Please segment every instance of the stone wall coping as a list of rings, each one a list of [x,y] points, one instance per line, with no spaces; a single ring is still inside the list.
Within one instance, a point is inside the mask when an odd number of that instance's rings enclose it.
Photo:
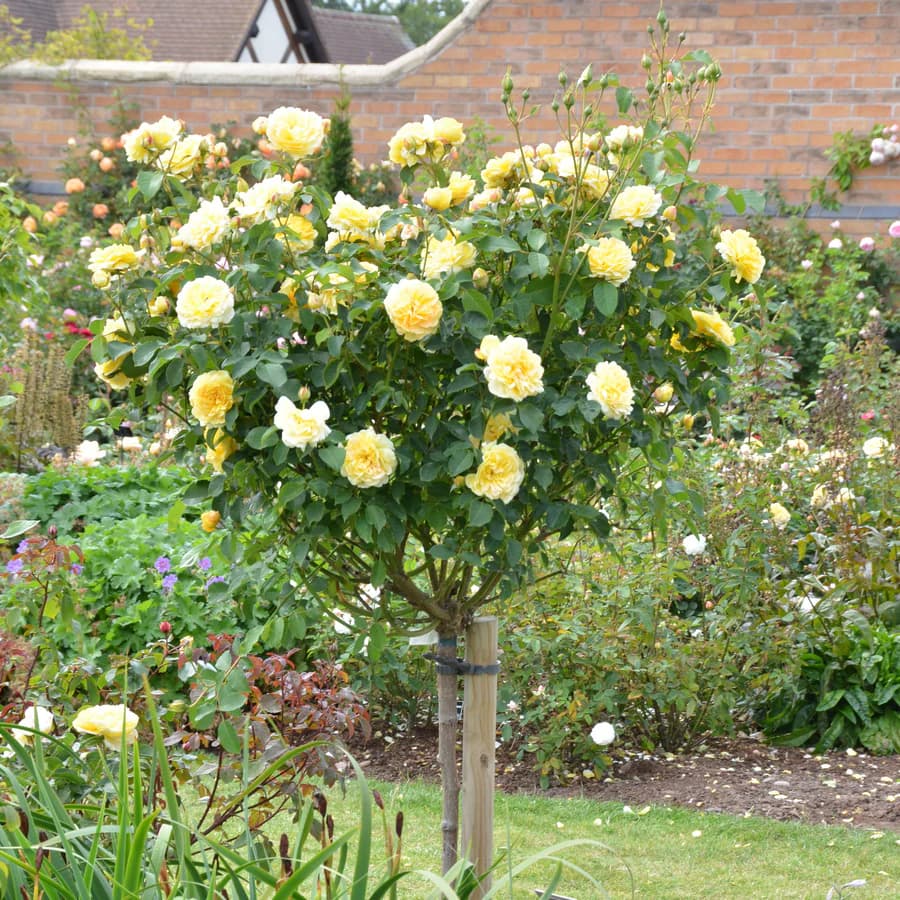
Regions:
[[[74,60],[55,66],[28,60],[19,61],[0,68],[0,81],[18,80],[31,81],[117,82],[121,83],[150,82],[197,85],[252,85],[293,87],[326,85],[369,86],[391,84],[410,74],[437,56],[471,28],[481,14],[495,0],[469,0],[459,15],[426,43],[385,64],[377,65],[341,65],[325,63],[291,64],[259,64],[228,62],[172,62],[101,60]]]

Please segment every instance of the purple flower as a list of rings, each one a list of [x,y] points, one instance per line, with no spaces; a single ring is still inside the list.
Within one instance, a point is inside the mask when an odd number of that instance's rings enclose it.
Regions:
[[[203,557],[199,560],[198,565],[201,571],[208,571],[211,569],[212,565],[211,559],[208,557]]]
[[[217,583],[224,583],[226,579],[222,576],[214,576],[207,580],[207,581],[205,586],[207,590],[212,584]]]
[[[18,574],[22,571],[24,564],[22,559],[10,559],[6,565],[6,570],[8,574],[14,575]]]
[[[77,576],[83,572],[84,566],[78,563],[74,563],[71,567],[71,572]]]
[[[21,541],[18,545],[16,551],[17,554],[21,554],[27,551],[28,547],[28,539],[26,538]]]
[[[169,558],[165,556],[160,556],[155,562],[154,567],[159,574],[163,574],[169,572],[171,568],[171,564]]]
[[[162,585],[163,591],[167,593],[171,591],[178,580],[178,576],[173,573],[165,576],[162,580]]]

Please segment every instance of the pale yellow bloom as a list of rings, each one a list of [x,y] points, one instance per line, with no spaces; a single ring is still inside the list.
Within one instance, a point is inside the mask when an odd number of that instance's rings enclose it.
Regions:
[[[643,129],[639,126],[631,126],[623,124],[615,127],[606,135],[606,143],[609,149],[613,151],[619,151],[626,146],[638,143],[643,139]]]
[[[817,484],[813,490],[810,500],[810,505],[814,508],[822,508],[828,505],[829,499],[827,486],[824,484]]]
[[[178,230],[177,239],[184,245],[200,251],[207,250],[220,241],[227,233],[230,227],[230,216],[229,211],[224,205],[220,197],[216,196],[211,200],[201,200],[198,209],[191,213],[186,223]]]
[[[508,433],[516,434],[518,430],[513,426],[510,416],[506,413],[499,413],[490,416],[485,425],[482,437],[482,441],[487,443],[498,441]]]
[[[125,743],[132,743],[137,740],[137,728],[140,718],[123,704],[116,705],[101,705],[83,708],[78,713],[72,723],[73,729],[81,733],[102,737],[110,749],[120,749],[124,737]]]
[[[768,511],[774,525],[780,530],[784,529],[790,521],[791,515],[787,508],[777,501],[770,504]]]
[[[756,283],[761,276],[765,263],[765,258],[761,252],[755,239],[745,229],[722,230],[720,240],[716,245],[716,249],[722,257],[732,268],[738,282],[742,280],[750,284]]]
[[[500,156],[489,159],[481,173],[482,180],[486,188],[506,188],[510,187],[521,179],[524,169],[521,154],[517,151],[508,151]]]
[[[206,438],[207,442],[206,462],[210,464],[215,472],[222,473],[224,462],[237,451],[238,445],[234,438],[224,433],[220,428],[213,433],[211,444],[209,434]]]
[[[122,363],[128,354],[126,353],[115,359],[105,361],[94,366],[94,372],[97,377],[103,381],[110,387],[115,390],[121,390],[128,386],[132,379],[121,370]]]
[[[636,264],[629,247],[622,241],[617,238],[604,238],[597,239],[595,246],[585,245],[578,249],[586,254],[590,271],[594,277],[607,281],[617,287],[621,285],[627,281]]]
[[[390,287],[384,301],[384,307],[391,322],[401,337],[410,342],[422,340],[437,332],[443,311],[443,307],[436,290],[425,282],[415,279],[405,279]]]
[[[340,472],[356,487],[365,488],[377,487],[386,484],[396,470],[397,462],[393,444],[387,436],[376,433],[371,427],[348,435],[345,444],[345,458]]]
[[[732,347],[735,343],[735,338],[732,330],[716,311],[706,312],[699,310],[690,310],[695,324],[694,333],[702,337],[708,337],[727,347]]]
[[[502,443],[487,442],[482,445],[482,461],[475,473],[466,475],[465,484],[474,494],[493,500],[500,500],[505,503],[511,502],[519,490],[524,479],[525,465],[514,448]]]
[[[586,379],[589,390],[588,397],[600,405],[605,417],[616,420],[626,417],[632,412],[634,398],[634,391],[627,373],[618,363],[607,361],[600,361]]]
[[[446,117],[435,120],[426,115],[421,123],[408,123],[402,126],[389,141],[389,158],[393,163],[403,166],[414,166],[423,161],[439,162],[449,150],[463,143],[465,136],[462,125],[455,119]]]
[[[458,241],[451,235],[442,240],[432,236],[428,237],[423,248],[422,276],[428,279],[435,279],[441,275],[456,273],[472,267],[476,263],[477,251],[473,243],[465,241]]]
[[[151,316],[162,316],[168,313],[170,306],[168,299],[163,296],[157,296],[148,303],[148,311]]]
[[[606,170],[599,167],[593,164],[588,164],[583,167],[582,176],[581,188],[585,196],[591,200],[598,200],[603,198],[607,193],[609,189],[610,179],[610,173]]]
[[[449,187],[431,187],[424,192],[423,199],[423,204],[436,211],[441,212],[447,210],[453,203],[453,190]]]
[[[315,244],[316,236],[316,229],[312,222],[304,216],[297,214],[291,214],[285,219],[280,228],[278,238],[284,242],[296,253],[305,253],[312,249]]]
[[[285,180],[281,175],[273,175],[259,182],[245,191],[238,193],[232,207],[234,213],[248,224],[255,224],[262,221],[275,218],[279,211],[291,201],[299,185]]]
[[[181,178],[191,175],[201,162],[205,148],[205,136],[194,134],[188,134],[167,149],[163,151],[155,161],[155,166],[166,173]]]
[[[390,208],[386,205],[367,207],[351,196],[339,190],[336,195],[326,223],[334,232],[329,237],[329,242],[341,240],[349,242],[364,242],[380,248],[384,243],[384,236],[378,233],[378,225],[381,218]],[[336,239],[333,234],[339,235]],[[326,250],[330,248],[326,245]]]
[[[143,251],[137,251],[128,244],[113,244],[108,246],[95,249],[89,257],[88,268],[93,274],[101,273],[109,276],[131,270],[138,265],[143,255]]]
[[[544,371],[540,356],[529,349],[525,338],[509,336],[501,340],[493,336],[487,336],[482,342],[480,349],[486,361],[485,374],[489,390],[494,396],[520,401],[528,397],[540,394],[543,390],[542,378]]]
[[[54,717],[52,712],[47,708],[37,705],[33,705],[25,713],[22,719],[17,723],[18,727],[11,729],[11,734],[22,746],[31,746],[35,735],[30,732],[21,729],[28,728],[44,734],[51,734],[54,728]]]
[[[183,327],[193,329],[207,329],[229,323],[234,315],[234,294],[230,286],[223,281],[212,276],[202,276],[185,284],[179,292],[176,302],[176,313],[179,322]]]
[[[282,442],[289,447],[303,449],[320,444],[327,437],[331,430],[326,423],[330,413],[329,407],[322,401],[317,401],[308,408],[298,408],[289,398],[282,396],[277,400],[274,424],[282,433]]]
[[[890,444],[884,437],[878,436],[873,436],[865,441],[862,447],[862,451],[865,456],[869,458],[879,458],[885,455],[890,448]]]
[[[789,451],[803,455],[809,454],[809,446],[807,442],[801,438],[791,438],[785,442],[784,447]]]
[[[465,136],[462,124],[456,119],[449,117],[443,117],[434,121],[433,126],[434,139],[444,143],[456,146],[464,142]]]
[[[624,188],[616,197],[611,206],[609,213],[609,219],[620,219],[635,227],[640,227],[657,213],[662,203],[662,196],[650,185],[635,185]]]
[[[472,195],[469,205],[469,211],[474,212],[479,211],[494,203],[499,202],[502,196],[502,191],[498,188],[490,188]]]
[[[221,514],[216,510],[207,510],[202,513],[200,519],[202,528],[205,532],[210,533],[214,532],[221,520]]]
[[[128,160],[139,163],[146,163],[151,161],[161,152],[171,147],[177,140],[182,130],[182,123],[167,116],[164,116],[154,123],[143,123],[137,128],[127,133],[122,135],[122,144]]]
[[[451,173],[449,180],[449,187],[451,191],[453,205],[457,205],[462,203],[474,194],[476,184],[474,179],[470,176],[464,173],[457,171]]]
[[[321,148],[325,134],[325,122],[317,113],[293,107],[279,107],[267,117],[265,125],[266,137],[273,146],[295,158],[303,158],[311,156]]]
[[[215,370],[198,375],[189,392],[192,413],[202,427],[219,426],[225,425],[225,416],[234,404],[234,382],[230,374],[223,370]]]

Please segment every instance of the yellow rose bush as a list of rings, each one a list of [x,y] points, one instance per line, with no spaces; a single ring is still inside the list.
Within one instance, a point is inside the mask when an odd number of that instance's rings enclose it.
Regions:
[[[345,192],[334,197],[291,179],[297,162],[314,164],[328,126],[317,112],[284,106],[253,124],[273,148],[271,158],[234,160],[232,179],[207,174],[201,157],[209,150],[171,119],[138,128],[124,140],[130,156],[145,166],[134,191],[158,208],[129,222],[119,243],[97,250],[91,262],[126,333],[97,334],[91,347],[99,376],[181,416],[178,450],[203,456],[207,466],[184,500],[209,507],[202,527],[233,529],[263,503],[311,595],[356,598],[363,583],[381,588],[378,615],[404,615],[449,637],[460,633],[480,606],[517,588],[547,541],[580,529],[606,536],[605,499],[616,491],[618,474],[642,456],[651,468],[664,470],[684,416],[710,414],[725,393],[730,348],[741,338],[728,313],[729,303],[761,276],[751,237],[722,231],[718,244],[698,198],[717,199],[727,192],[693,181],[694,155],[720,72],[708,55],[671,50],[664,39],[641,104],[612,75],[595,78],[588,69],[554,101],[561,128],[554,134],[527,136],[509,77],[502,89],[513,134],[476,180],[456,168],[467,125],[451,113],[402,125],[386,148],[404,186],[402,204],[369,207]],[[624,121],[604,130],[592,126],[600,111]],[[746,204],[746,195],[731,190],[732,205]],[[659,415],[660,401],[679,415]],[[702,238],[685,245],[689,227]]]

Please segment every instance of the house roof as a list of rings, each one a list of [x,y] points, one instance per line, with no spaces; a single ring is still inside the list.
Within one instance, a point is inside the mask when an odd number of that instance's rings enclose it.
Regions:
[[[262,5],[262,0],[219,0],[215,3],[192,4],[182,0],[90,0],[91,7],[98,13],[112,13],[119,10],[139,22],[152,18],[153,24],[141,34],[156,61],[229,61],[237,59],[242,45]],[[396,17],[347,12],[312,7],[313,22],[327,54],[327,62],[353,64],[387,62],[415,47]],[[88,0],[2,0],[9,8],[12,15],[23,20],[21,27],[31,31],[33,42],[41,41],[49,30],[69,27]],[[311,7],[307,0],[293,0],[298,6]]]
[[[416,47],[395,16],[357,13],[313,7],[312,12],[318,32],[327,51],[330,62],[348,64],[382,64],[390,61]]]

